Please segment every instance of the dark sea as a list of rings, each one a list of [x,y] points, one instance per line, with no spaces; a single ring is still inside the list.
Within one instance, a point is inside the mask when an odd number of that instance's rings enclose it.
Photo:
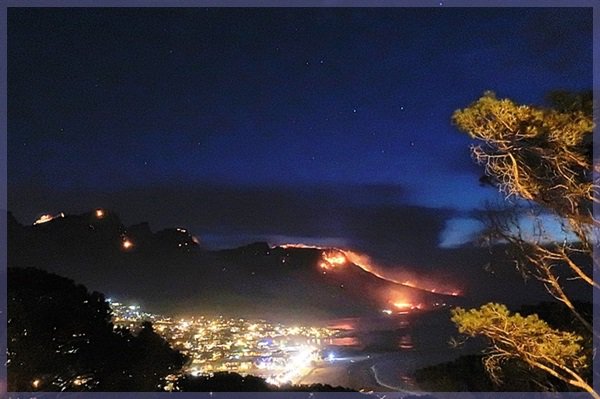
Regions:
[[[443,310],[432,312],[419,312],[407,314],[387,315],[329,320],[324,325],[340,330],[340,334],[325,345],[322,367],[336,369],[339,373],[314,373],[330,380],[310,381],[337,385],[342,381],[353,389],[407,391],[420,391],[413,377],[415,369],[450,361],[460,356],[479,352],[482,348],[482,342],[472,342],[458,348],[450,344],[452,338],[459,338],[459,334],[450,319],[450,311]],[[340,378],[345,369],[346,375]]]

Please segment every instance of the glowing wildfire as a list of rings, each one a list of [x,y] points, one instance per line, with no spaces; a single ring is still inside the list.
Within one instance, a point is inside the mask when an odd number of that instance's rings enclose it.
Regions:
[[[400,279],[392,277],[380,267],[375,264],[369,256],[352,251],[338,248],[330,248],[301,244],[284,244],[279,247],[286,248],[296,248],[317,249],[322,251],[321,259],[319,262],[319,268],[326,270],[332,270],[350,264],[352,264],[386,281],[403,286],[415,288],[433,293],[452,296],[461,296],[461,291],[453,288],[441,287],[437,283],[423,279]],[[420,308],[420,304],[415,304],[408,302],[396,301],[391,304],[398,309],[413,309]]]
[[[332,269],[341,266],[345,265],[347,263],[347,259],[342,252],[335,250],[328,250],[322,252],[322,259],[319,266],[323,269]]]
[[[62,212],[60,213],[55,215],[49,214],[45,214],[39,217],[33,224],[36,225],[43,224],[58,218],[64,218],[65,214]]]
[[[122,247],[124,250],[128,250],[132,249],[134,245],[132,241],[128,238],[124,237],[122,240]]]
[[[393,304],[394,308],[398,309],[401,313],[403,311],[406,312],[412,310],[421,310],[425,307],[424,304],[420,303],[416,303],[400,301],[401,302],[394,302]]]

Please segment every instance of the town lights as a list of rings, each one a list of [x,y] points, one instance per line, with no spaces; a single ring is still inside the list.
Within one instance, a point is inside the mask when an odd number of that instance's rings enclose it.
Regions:
[[[42,381],[40,379],[36,379],[32,381],[32,386],[34,389],[38,389],[40,386]]]
[[[73,380],[73,384],[77,386],[80,386],[84,384],[85,380],[83,378],[77,377],[77,378]]]
[[[169,318],[144,312],[139,306],[120,303],[113,298],[111,305],[114,326],[134,328],[147,319],[155,320],[154,327],[171,345],[190,357],[193,361],[182,370],[185,374],[209,376],[218,371],[232,371],[244,374],[256,372],[265,377],[269,375],[270,383],[281,385],[289,381],[298,381],[310,372],[312,362],[322,360],[320,355],[327,339],[337,335],[337,329],[299,325],[290,326],[270,323],[263,320],[250,320],[242,318],[211,317]],[[72,388],[83,387],[93,382],[92,377],[81,375],[70,381]],[[166,383],[178,380],[174,375],[172,379],[167,378]],[[160,389],[166,384],[162,383]]]
[[[105,211],[102,209],[97,209],[96,208],[95,213],[96,218],[100,219],[104,218],[105,214]]]

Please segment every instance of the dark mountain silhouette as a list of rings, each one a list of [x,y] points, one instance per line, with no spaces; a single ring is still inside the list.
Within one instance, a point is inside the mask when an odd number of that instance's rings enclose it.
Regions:
[[[323,250],[312,248],[292,248],[272,247],[267,243],[255,243],[235,249],[212,251],[202,249],[188,230],[182,227],[153,232],[147,222],[125,227],[116,213],[106,210],[96,210],[80,215],[66,215],[57,217],[44,223],[28,226],[21,225],[12,215],[8,214],[8,264],[12,267],[35,267],[61,274],[107,294],[138,301],[153,310],[170,312],[184,309],[194,313],[220,313],[264,317],[284,316],[293,319],[300,317],[323,318],[381,313],[383,309],[393,307],[394,298],[406,298],[427,308],[457,299],[397,284],[381,278],[350,263],[338,268],[325,270],[319,267]]]

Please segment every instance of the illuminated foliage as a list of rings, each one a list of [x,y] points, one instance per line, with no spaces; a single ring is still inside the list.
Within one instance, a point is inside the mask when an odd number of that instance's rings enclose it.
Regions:
[[[475,161],[484,166],[488,181],[499,188],[509,201],[518,200],[503,209],[490,211],[486,217],[485,241],[492,249],[496,246],[506,247],[517,268],[526,276],[532,276],[542,282],[550,294],[567,306],[589,333],[593,332],[592,324],[580,314],[567,294],[560,278],[565,277],[582,282],[589,287],[600,288],[594,280],[588,265],[594,265],[592,254],[598,232],[592,209],[598,193],[598,183],[594,178],[594,163],[592,155],[592,132],[594,128],[591,93],[573,94],[562,92],[552,94],[550,99],[555,107],[547,108],[517,104],[509,99],[498,99],[492,91],[487,93],[467,108],[455,111],[452,120],[459,129],[479,142],[470,148]],[[501,365],[509,359],[518,359],[563,381],[599,397],[581,375],[581,371],[589,367],[590,359],[583,355],[581,342],[583,338],[577,334],[552,329],[536,315],[525,317],[510,314],[504,305],[489,304],[478,309],[467,311],[459,308],[454,311],[453,318],[460,332],[470,336],[483,335],[493,343],[484,364],[492,376],[497,376]],[[560,220],[563,235],[562,240],[549,232],[545,225],[551,216]],[[524,207],[528,207],[535,218],[529,233],[522,219]]]
[[[581,373],[585,368],[589,367],[582,343],[583,338],[575,333],[562,331],[552,328],[536,315],[522,316],[518,313],[512,315],[504,304],[489,303],[478,309],[466,310],[459,307],[452,310],[452,320],[458,327],[459,332],[471,337],[481,335],[487,338],[491,344],[484,362],[486,368],[492,378],[498,381],[501,379],[501,365],[510,359],[519,359],[532,367],[540,369],[567,383],[585,390],[593,394],[596,398],[600,397],[594,392],[592,387],[581,377]]]
[[[593,217],[592,206],[597,201],[598,183],[593,177],[592,136],[593,127],[591,94],[552,93],[551,98],[555,108],[546,108],[517,104],[508,99],[497,99],[494,93],[488,92],[482,97],[465,109],[455,111],[452,119],[459,129],[480,142],[471,148],[474,159],[485,167],[486,175],[509,199],[513,197],[527,203],[536,219],[533,228],[533,234],[525,234],[521,221],[522,211],[517,208],[488,213],[486,222],[488,227],[486,233],[489,244],[506,243],[510,244],[515,263],[520,271],[541,281],[551,294],[566,305],[592,333],[592,326],[578,313],[559,280],[559,269],[566,269],[572,279],[581,281],[594,288],[599,288],[586,265],[592,263],[593,246],[597,243],[598,223]],[[544,213],[547,221],[549,216],[556,216],[560,221],[564,236],[562,240],[548,235],[544,226]]]
[[[519,105],[508,99],[497,99],[494,93],[488,92],[482,97],[465,109],[455,111],[452,119],[458,128],[484,143],[472,147],[472,152],[476,161],[485,166],[487,174],[495,179],[500,189],[508,196],[517,196],[527,200],[533,200],[551,209],[560,216],[591,224],[591,207],[597,187],[592,180],[592,167],[591,144],[593,124],[592,115],[583,109],[572,109],[568,112],[554,109],[547,109],[526,105]]]

